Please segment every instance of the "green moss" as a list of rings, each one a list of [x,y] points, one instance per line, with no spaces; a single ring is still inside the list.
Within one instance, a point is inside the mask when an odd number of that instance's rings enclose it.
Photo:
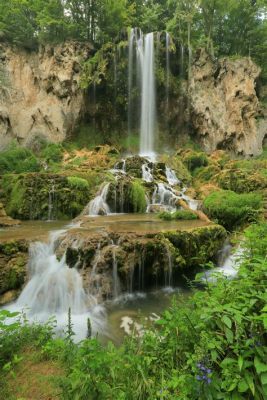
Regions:
[[[74,176],[68,176],[67,179],[69,186],[74,189],[81,190],[85,190],[89,188],[89,184],[87,180]]]
[[[190,172],[194,172],[197,168],[204,167],[208,165],[208,159],[205,153],[190,151],[189,151],[184,155],[183,160],[183,161],[186,166]]]
[[[14,144],[6,150],[0,153],[0,174],[4,174],[12,172],[18,173],[27,172],[40,171],[40,166],[37,159],[33,153],[28,149],[21,147],[19,147]]]
[[[253,170],[254,171],[240,170],[242,169],[233,168],[229,169],[223,171],[217,175],[216,180],[219,185],[222,189],[234,191],[238,193],[246,193],[266,188],[267,186],[267,179],[264,175],[257,172]]]
[[[62,161],[64,149],[62,145],[63,144],[49,143],[42,149],[40,153],[40,157],[43,158],[48,162],[53,162],[58,163]]]
[[[129,197],[133,207],[133,211],[137,213],[142,213],[146,211],[147,204],[146,203],[146,194],[144,189],[141,183],[137,180],[135,180],[131,185]]]
[[[194,220],[198,219],[198,216],[194,213],[188,210],[179,210],[173,213],[169,212],[163,212],[159,213],[159,218],[163,219],[164,220]]]
[[[262,204],[262,196],[258,194],[253,193],[249,194],[238,194],[234,192],[225,190],[226,191],[217,191],[210,194],[204,201],[204,207],[205,211],[211,218],[216,220],[225,227],[230,230],[247,222],[254,222],[258,217]]]

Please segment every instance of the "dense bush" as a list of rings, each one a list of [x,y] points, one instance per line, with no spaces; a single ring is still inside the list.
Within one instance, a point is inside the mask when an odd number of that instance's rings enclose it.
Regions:
[[[227,229],[231,230],[238,226],[242,225],[246,222],[251,222],[255,221],[258,217],[262,203],[262,199],[261,195],[253,193],[247,194],[238,194],[234,192],[226,190],[216,191],[210,194],[204,201],[204,207],[205,211],[211,218],[216,220]]]
[[[184,156],[183,161],[184,163],[187,167],[190,172],[194,172],[197,168],[204,167],[208,165],[208,159],[206,155],[206,154],[199,152],[200,153],[191,151],[189,153]]]
[[[145,212],[147,207],[146,196],[145,190],[142,185],[139,181],[136,180],[131,184],[129,196],[131,203],[133,206],[133,212],[139,213],[143,213]]]
[[[62,145],[61,144],[49,143],[44,147],[40,153],[40,157],[45,159],[48,162],[53,162],[58,163],[62,161],[64,149]]]
[[[194,220],[198,219],[198,216],[194,213],[188,210],[177,210],[177,211],[172,213],[170,212],[163,212],[159,213],[159,218],[170,221],[171,220]]]
[[[36,172],[40,170],[40,166],[37,159],[32,152],[28,149],[22,147],[18,147],[13,144],[10,148],[0,153],[0,174],[3,174],[11,172],[17,173],[30,172]]]

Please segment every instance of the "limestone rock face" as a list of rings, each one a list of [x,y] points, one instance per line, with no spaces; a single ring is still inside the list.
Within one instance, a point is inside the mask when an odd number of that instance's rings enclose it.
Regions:
[[[236,60],[232,60],[224,58],[213,62],[210,57],[201,49],[197,55],[192,67],[192,78],[189,90],[192,123],[199,140],[205,151],[210,152],[217,149],[223,149],[231,152],[237,155],[247,156],[260,154],[262,150],[262,143],[264,138],[267,133],[267,125],[260,107],[255,88],[257,79],[260,73],[260,68],[255,65],[249,58],[243,58]]]
[[[54,47],[48,46],[41,46],[38,51],[32,52],[5,45],[0,45],[0,148],[4,147],[13,139],[17,139],[20,144],[31,145],[35,138],[42,138],[49,141],[58,142],[62,141],[73,129],[83,113],[85,102],[84,92],[79,88],[81,62],[89,57],[91,50],[90,45],[82,44],[75,42],[67,42]]]

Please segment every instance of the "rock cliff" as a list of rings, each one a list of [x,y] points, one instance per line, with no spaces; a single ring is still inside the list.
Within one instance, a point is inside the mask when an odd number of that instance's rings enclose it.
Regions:
[[[89,44],[80,44],[76,42],[68,42],[54,47],[48,46],[41,46],[38,51],[32,52],[5,45],[0,45],[0,148],[4,146],[14,138],[23,145],[31,145],[35,138],[39,138],[55,142],[60,142],[73,130],[83,113],[85,101],[84,93],[79,87],[81,62],[88,58],[92,49]]]
[[[249,58],[244,58],[233,60],[228,58],[224,58],[214,61],[202,50],[198,51],[192,67],[192,79],[189,90],[192,123],[196,134],[205,151],[211,152],[216,149],[224,149],[238,155],[248,156],[260,154],[262,150],[262,143],[267,133],[267,124],[260,106],[256,92],[256,81],[260,74],[260,68],[255,65]]]

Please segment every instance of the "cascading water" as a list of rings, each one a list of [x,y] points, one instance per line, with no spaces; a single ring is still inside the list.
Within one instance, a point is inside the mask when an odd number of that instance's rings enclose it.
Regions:
[[[108,183],[104,185],[100,191],[100,192],[89,204],[89,215],[93,216],[102,215],[106,215],[110,213],[110,211],[109,207],[107,203],[107,197],[110,184]]]
[[[152,172],[147,163],[146,163],[142,165],[142,179],[146,182],[153,182],[154,179],[153,176]]]
[[[168,112],[169,104],[169,95],[170,77],[170,36],[168,32],[166,32],[166,108]]]
[[[113,256],[113,267],[112,271],[113,283],[113,297],[115,300],[118,296],[120,292],[120,284],[118,274],[118,264],[116,255],[116,251],[118,247],[117,245],[113,245],[113,250],[112,248]]]
[[[64,255],[59,261],[55,253],[57,240],[66,231],[59,231],[51,235],[48,243],[44,243],[38,242],[31,245],[30,252],[29,271],[30,279],[16,302],[9,309],[19,311],[23,309],[30,321],[45,322],[54,315],[57,321],[57,331],[62,332],[66,328],[68,320],[68,310],[71,309],[71,317],[77,341],[87,336],[87,319],[90,318],[94,333],[103,331],[105,319],[103,308],[98,305],[94,296],[87,294],[83,288],[82,279],[76,268],[69,268],[65,261]]]
[[[155,88],[154,54],[154,33],[150,33],[144,36],[144,55],[143,60],[142,81],[141,104],[141,126],[140,149],[140,155],[144,156],[148,156],[154,158],[155,144],[155,131],[156,111]]]
[[[129,38],[128,69],[128,133],[130,133],[132,127],[133,103],[132,99],[133,77],[136,76],[136,85],[141,91],[141,99],[140,104],[141,112],[140,135],[140,154],[154,158],[155,156],[155,140],[156,118],[156,96],[155,85],[154,50],[154,33],[149,33],[144,35],[139,29],[135,28],[131,30]],[[134,71],[134,66],[136,63],[136,71]]]
[[[54,212],[55,194],[55,184],[53,180],[51,183],[51,188],[49,189],[48,196],[48,221],[52,221],[54,218]]]
[[[170,168],[166,166],[165,172],[167,180],[169,185],[174,186],[182,182],[177,178],[175,171]]]

